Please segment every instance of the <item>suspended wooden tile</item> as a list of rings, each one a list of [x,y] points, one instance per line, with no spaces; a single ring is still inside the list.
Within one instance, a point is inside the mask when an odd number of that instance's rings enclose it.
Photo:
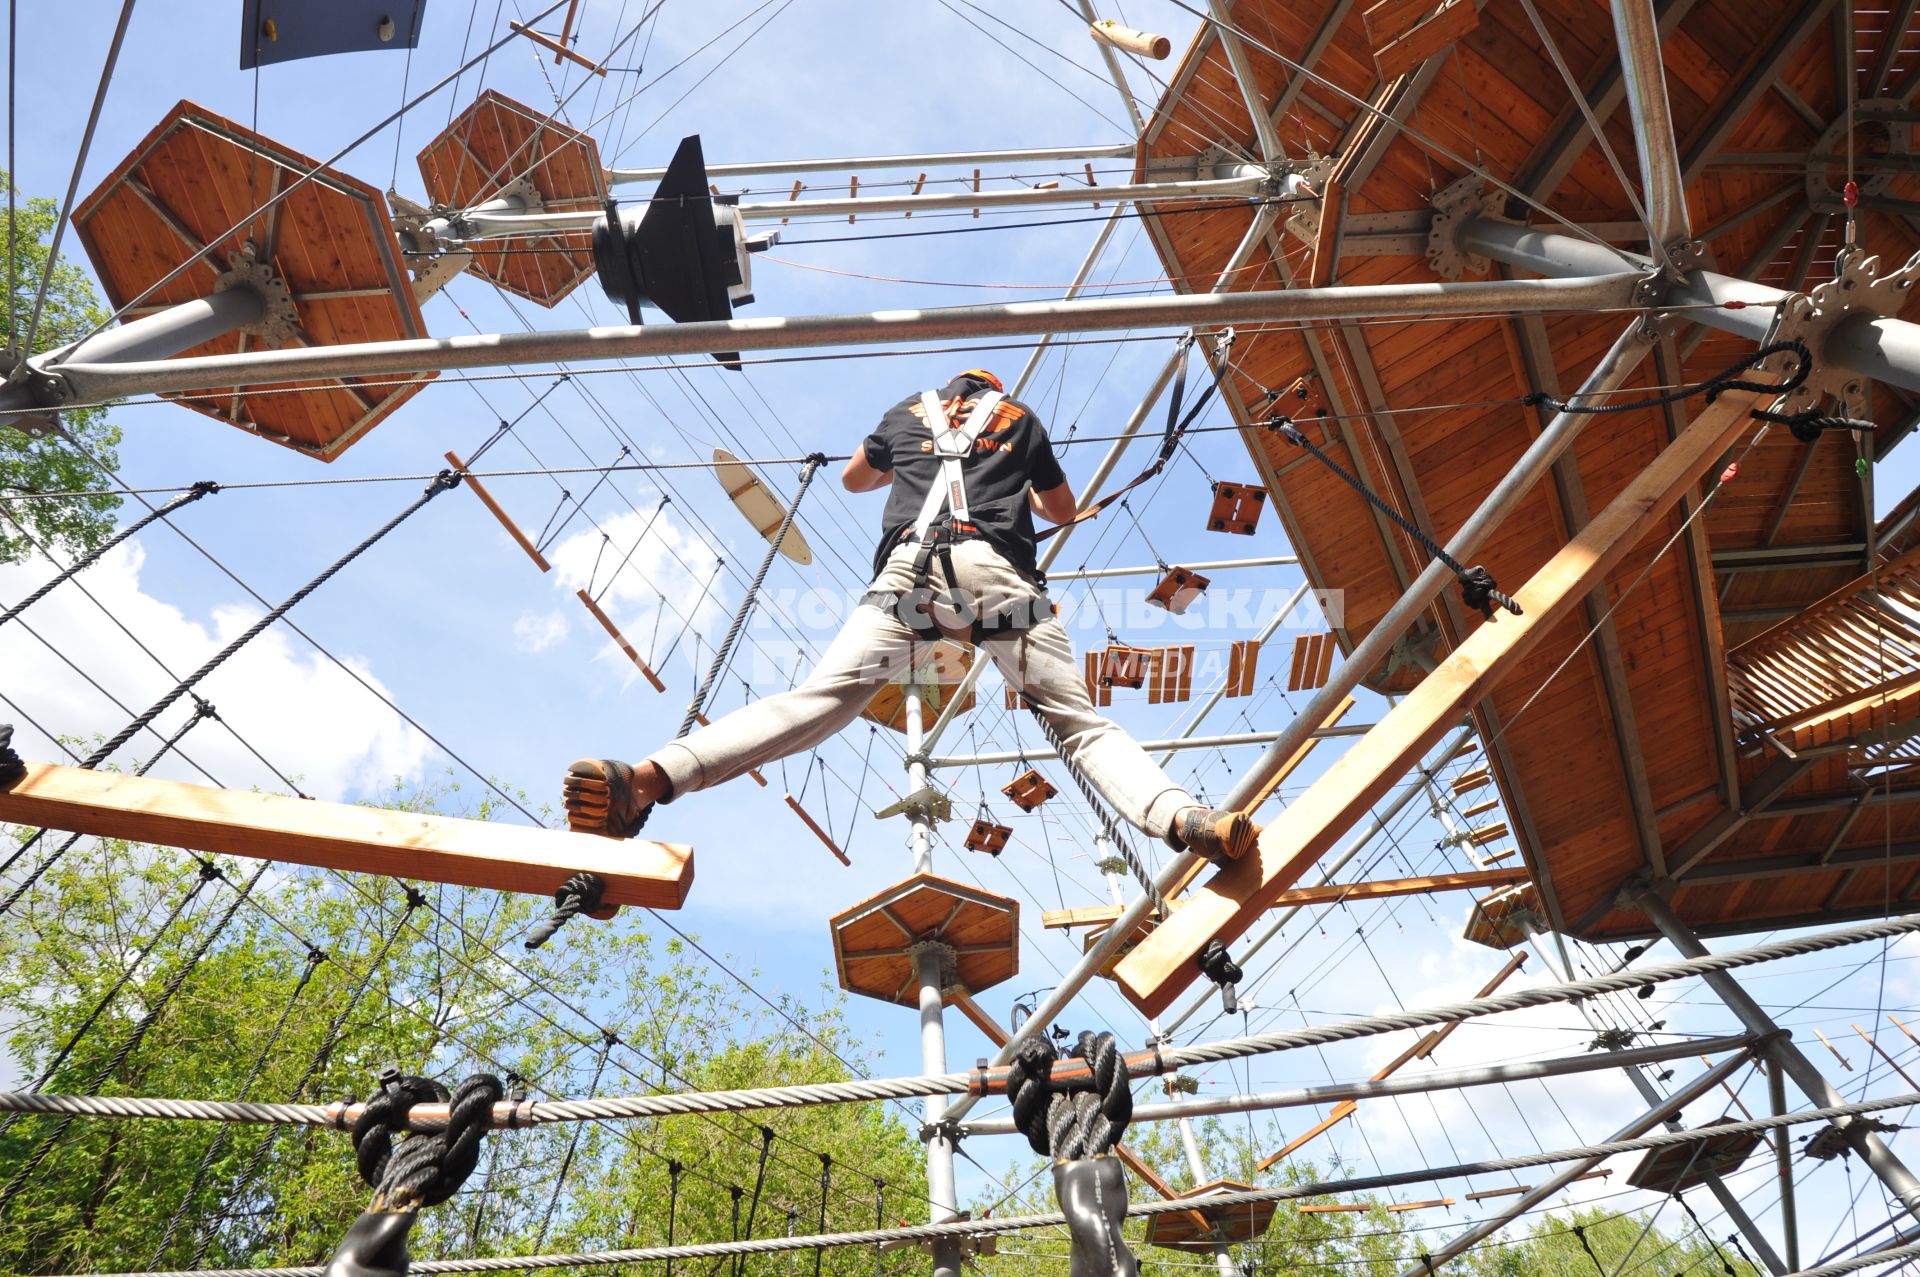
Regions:
[[[520,195],[532,211],[561,212],[602,208],[605,183],[595,139],[489,88],[418,154],[418,164],[426,190],[435,205],[458,211],[510,193]],[[475,254],[467,269],[510,292],[547,307],[553,306],[595,271],[590,236],[580,229],[539,236],[512,236],[471,245]]]
[[[427,334],[382,196],[372,188],[189,101],[178,104],[75,210],[73,224],[110,303],[118,308],[142,299],[123,316],[128,321],[238,285],[255,287],[269,298],[262,321],[181,352],[186,356],[220,355],[286,346],[316,346],[420,338]],[[433,373],[402,378],[331,379],[169,396],[197,411],[311,456],[330,461],[413,395]],[[190,267],[161,284],[183,262]],[[287,191],[263,213],[255,210]]]
[[[1333,657],[1337,649],[1333,633],[1328,632],[1301,636],[1295,639],[1289,675],[1288,690],[1310,690],[1324,686],[1329,675]]]
[[[1148,1217],[1144,1240],[1148,1245],[1209,1254],[1223,1241],[1229,1244],[1244,1244],[1264,1234],[1270,1225],[1278,1203],[1270,1201],[1208,1207],[1205,1203],[1207,1197],[1225,1193],[1250,1192],[1254,1186],[1232,1180],[1218,1180],[1181,1194],[1176,1200],[1195,1203],[1196,1210],[1156,1214]]]
[[[1266,490],[1258,485],[1219,482],[1212,486],[1213,497],[1207,524],[1209,530],[1241,535],[1253,535],[1267,496]]]
[[[999,856],[1005,848],[1012,833],[1011,827],[995,823],[989,819],[982,818],[974,820],[963,841],[963,845],[967,850]]]
[[[1024,811],[1032,812],[1059,792],[1035,769],[1029,768],[1003,787],[1001,792]]]
[[[1183,614],[1200,596],[1210,584],[1211,579],[1182,567],[1172,567],[1146,596],[1146,601],[1151,605],[1162,608],[1176,615]]]
[[[1143,686],[1147,677],[1151,649],[1133,647],[1125,644],[1113,643],[1100,654],[1098,680],[1104,688],[1122,687],[1136,689]]]
[[[1224,695],[1228,697],[1240,697],[1252,695],[1256,684],[1258,658],[1261,645],[1257,639],[1234,641],[1230,647],[1228,671]]]
[[[1153,649],[1150,660],[1148,698],[1150,704],[1178,702],[1190,699],[1195,647],[1191,645],[1180,646],[1176,645]]]
[[[1112,685],[1104,679],[1105,652],[1097,650],[1090,650],[1083,654],[1084,676],[1090,698],[1095,706],[1102,707],[1110,705],[1112,701]]]

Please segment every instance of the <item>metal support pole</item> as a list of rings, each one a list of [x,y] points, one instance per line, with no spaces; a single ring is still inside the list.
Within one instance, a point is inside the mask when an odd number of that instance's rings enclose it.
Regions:
[[[1243,43],[1230,21],[1231,15],[1224,0],[1209,0],[1209,10],[1215,34],[1221,45],[1250,116],[1261,159],[1270,164],[1284,160],[1284,150],[1269,111],[1263,100]]]
[[[1137,148],[1134,142],[1108,144],[963,152],[932,153],[708,164],[705,170],[710,178],[763,176],[815,172],[842,172],[888,168],[930,168],[948,166],[985,166],[1068,160],[1123,159],[1131,161]],[[609,185],[656,182],[665,176],[666,168],[608,168],[605,175]]]
[[[1410,1266],[1401,1277],[1431,1277],[1433,1268],[1460,1255],[1510,1223],[1558,1194],[1562,1189],[1598,1166],[1605,1158],[1592,1158],[1571,1163],[1540,1185],[1517,1198],[1497,1214],[1479,1222],[1432,1253],[1425,1261]],[[1607,1142],[1637,1138],[1711,1091],[1749,1061],[1745,1052],[1720,1062],[1609,1136]]]
[[[1253,642],[1253,651],[1262,650],[1311,589],[1311,582],[1303,582],[1256,636]],[[1208,715],[1225,698],[1228,687],[1224,676],[1221,682],[1195,712],[1177,739],[1182,742],[1193,739],[1193,734]],[[1171,742],[1163,751],[1157,761],[1164,767],[1170,760],[1176,749],[1190,746]],[[1218,568],[1221,564],[1203,565]]]
[[[1702,1173],[1702,1178],[1732,1223],[1746,1239],[1770,1274],[1780,1277],[1790,1271],[1768,1239],[1718,1173],[1710,1170]],[[1563,937],[1557,932],[1547,933],[1523,913],[1518,920],[1550,974],[1555,966],[1553,956],[1541,943],[1550,935],[1560,956],[1560,975],[1569,981],[1575,978]],[[1610,1050],[1604,1054],[1608,1062],[1617,1064],[1647,1103],[1656,1105],[1661,1098],[1654,1084],[1645,1074],[1644,1064],[1621,1058],[1626,1052]],[[1589,1002],[1582,1000],[1575,1004],[1583,1020],[1598,1033],[1605,1028],[1595,1015]],[[1683,1129],[1676,1115],[1664,1120],[1670,1130]]]
[[[1612,0],[1612,14],[1627,97],[1630,108],[1651,235],[1658,251],[1664,255],[1692,238],[1681,165],[1668,98],[1657,19],[1651,0]]]
[[[903,707],[907,770],[907,794],[918,794],[928,786],[928,762],[922,741],[924,709],[920,682],[916,673],[905,689]],[[931,842],[932,813],[928,805],[922,804],[909,809],[910,828],[909,845],[916,874],[932,873]]]
[[[1833,1106],[1847,1102],[1809,1059],[1742,988],[1730,972],[1712,972],[1701,977],[1750,1032],[1756,1035],[1780,1035],[1768,1048],[1768,1054],[1817,1106]],[[1833,1124],[1854,1134],[1853,1146],[1873,1172],[1899,1200],[1908,1213],[1920,1219],[1920,1182],[1879,1136],[1855,1119],[1842,1119]],[[1673,911],[1667,901],[1649,884],[1632,884],[1620,894],[1623,903],[1639,908],[1684,958],[1697,958],[1709,953],[1694,933]]]
[[[1547,1059],[1424,1072],[1372,1080],[1327,1084],[1290,1090],[1249,1093],[1135,1105],[1131,1121],[1137,1123],[1233,1114],[1444,1091],[1588,1073],[1621,1067],[1663,1063],[1745,1049],[1752,1040],[1747,1034],[1671,1042],[1603,1054],[1591,1053]],[[1011,1116],[987,1118],[962,1124],[961,1133],[968,1136],[1015,1133]]]
[[[1097,42],[1110,78],[1122,100],[1136,137],[1145,132],[1146,124],[1124,75],[1122,66],[1114,49],[1104,42]],[[1090,0],[1078,0],[1078,7],[1090,27],[1097,24],[1099,20]]]
[[[924,941],[912,947],[919,986],[919,1013],[923,1068],[932,1075],[947,1072],[942,993],[947,960],[944,945]],[[958,1217],[954,1164],[954,1139],[944,1123],[948,1097],[938,1093],[925,1097],[923,1108],[927,1154],[927,1177],[931,1222],[938,1224]],[[934,1277],[960,1277],[961,1260],[958,1239],[947,1237],[934,1241]]]
[[[1181,1111],[1175,1118],[1185,1158],[1196,1189],[1210,1182],[1212,1178],[1198,1144],[1190,1114]],[[1240,1277],[1240,1270],[1233,1260],[1228,1245],[1216,1230],[1212,1246],[1216,1266],[1221,1277]],[[1149,1019],[1149,1032],[1152,1042],[1165,1041],[1158,1019]],[[1170,1098],[1174,1092],[1174,1084],[1178,1077],[1177,1071],[1164,1079],[1166,1092]]]
[[[1596,279],[1423,283],[1026,302],[839,315],[781,316],[646,326],[614,325],[597,328],[414,339],[111,364],[72,362],[51,370],[43,356],[31,361],[37,370],[56,373],[66,382],[66,402],[93,401],[164,391],[182,392],[334,378],[417,377],[425,371],[692,354],[1019,336],[1061,331],[1089,332],[1173,326],[1202,328],[1407,315],[1583,311],[1627,305],[1635,282],[1629,274]],[[16,385],[0,389],[0,410],[46,407]],[[1256,227],[1281,206],[1268,204],[1257,210]]]
[[[256,289],[243,283],[100,332],[42,357],[52,361],[76,360],[98,364],[147,360],[161,360],[265,318],[266,301]]]
[[[1111,214],[1104,222],[1065,295],[1068,300],[1080,296],[1099,259],[1103,254],[1114,232],[1125,217],[1127,205],[1123,202],[1115,204]],[[1011,396],[1017,399],[1022,396],[1046,352],[1052,345],[1054,334],[1044,334],[1035,345],[1013,385]]]
[[[1151,739],[1135,742],[1147,751],[1161,750],[1168,754],[1189,749],[1215,749],[1267,743],[1281,735],[1278,730],[1206,736],[1185,735],[1168,739]],[[966,755],[944,755],[929,759],[927,766],[936,769],[999,764],[1058,757],[1057,752],[1049,747],[1042,749],[992,751]],[[1311,739],[1347,738],[1365,736],[1374,724],[1342,724],[1314,729]]]
[[[742,202],[734,207],[744,221],[783,221],[791,218],[953,210],[1013,208],[1075,204],[1107,199],[1146,203],[1169,200],[1210,200],[1241,201],[1263,194],[1272,183],[1267,174],[1263,173],[1210,180],[1153,182],[1094,188],[1074,185],[824,199]],[[474,209],[454,220],[474,239],[524,232],[550,232],[589,229],[604,215],[596,211],[535,212]]]
[[[1330,861],[1318,866],[1320,876],[1319,885],[1327,884],[1394,820],[1415,796],[1421,792],[1420,786],[1408,785],[1384,810],[1371,817],[1366,826],[1351,838],[1344,849]],[[1244,970],[1264,946],[1274,938],[1304,907],[1295,905],[1285,909],[1233,958]],[[1176,1030],[1215,998],[1215,989],[1208,987],[1199,992],[1171,1021],[1168,1032]],[[1460,753],[1473,738],[1473,730],[1464,728],[1442,752],[1428,770],[1435,770],[1444,766]]]
[[[1231,808],[1245,805],[1308,739],[1310,734],[1379,665],[1453,577],[1450,570],[1437,559],[1430,563],[1294,718],[1288,728],[1241,777],[1220,805]],[[1572,443],[1591,416],[1563,411],[1551,420],[1446,546],[1448,553],[1463,562],[1469,562],[1493,531],[1520,503]],[[1573,397],[1577,401],[1618,389],[1653,347],[1644,324],[1636,320],[1613,344]]]
[[[1786,1263],[1789,1271],[1798,1272],[1801,1267],[1797,1218],[1797,1203],[1794,1183],[1792,1137],[1788,1128],[1782,1127],[1774,1133],[1774,1145]],[[1783,1116],[1788,1112],[1785,1089],[1785,1074],[1778,1060],[1768,1059],[1765,1065],[1772,1116]]]

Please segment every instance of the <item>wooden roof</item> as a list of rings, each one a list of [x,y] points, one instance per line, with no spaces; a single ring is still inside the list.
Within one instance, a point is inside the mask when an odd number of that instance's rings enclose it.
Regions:
[[[1724,651],[1820,599],[1876,561],[1870,474],[1857,475],[1855,441],[1835,433],[1808,447],[1778,427],[1739,458],[1739,473],[1700,519],[1688,500],[1475,711],[1500,791],[1549,918],[1593,937],[1642,931],[1644,919],[1609,909],[1614,892],[1634,872],[1661,873],[1707,822],[1730,818],[1779,756],[1734,733]],[[1230,395],[1252,459],[1314,584],[1345,592],[1338,641],[1351,651],[1424,566],[1425,554],[1317,461],[1257,424],[1268,415],[1269,392],[1306,376],[1310,399],[1279,401],[1316,443],[1442,541],[1464,522],[1541,427],[1541,416],[1517,400],[1536,389],[1564,395],[1578,386],[1630,317],[1587,314],[1355,323],[1240,333]],[[1229,6],[1288,156],[1332,155],[1341,187],[1339,236],[1313,282],[1347,285],[1433,281],[1424,235],[1432,196],[1468,173],[1463,156],[1606,240],[1645,250],[1644,231],[1522,6],[1482,6],[1475,29],[1407,73],[1382,81],[1360,9],[1352,0],[1239,0]],[[1840,219],[1834,166],[1805,160],[1838,144],[1834,4],[1669,0],[1658,8],[1693,227],[1722,271],[1796,289],[1831,277]],[[1786,798],[1843,805],[1767,825],[1765,845],[1729,842],[1774,864],[1679,896],[1681,915],[1704,931],[1746,930],[1843,911],[1889,909],[1914,875],[1826,869],[1806,878],[1792,862],[1826,848],[1843,858],[1871,824],[1873,847],[1896,835],[1878,818],[1829,843],[1858,791],[1843,754],[1796,775]],[[1476,556],[1510,591],[1526,579],[1673,437],[1698,401],[1599,417]],[[1248,112],[1210,25],[1188,50],[1142,144],[1142,172],[1226,147],[1255,154]],[[1605,0],[1539,0],[1544,24],[1633,179],[1634,149]],[[1196,292],[1212,286],[1254,216],[1242,205],[1148,220],[1169,274]],[[1753,344],[1679,321],[1628,385],[1645,388],[1702,379],[1751,351]],[[1857,68],[1862,96],[1906,104],[1920,85],[1920,70],[1878,10],[1861,9]],[[1232,288],[1305,284],[1314,265],[1309,237],[1276,231]],[[1410,644],[1446,652],[1482,621],[1451,589],[1426,613]],[[1869,210],[1860,221],[1864,246],[1895,265],[1920,247],[1920,235],[1904,216]],[[1917,403],[1900,391],[1874,387],[1878,456],[1914,426]],[[1855,135],[1867,176],[1874,147],[1904,149],[1903,127],[1881,121]],[[1375,687],[1403,690],[1420,676],[1415,661],[1374,672]],[[1872,175],[1862,184],[1912,199],[1914,177]],[[1722,874],[1729,851],[1692,869]],[[1509,198],[1501,211],[1524,220],[1528,207]]]
[[[427,333],[383,200],[376,190],[191,102],[181,101],[74,212],[73,224],[111,303],[118,309],[141,295],[185,261],[195,263],[127,313],[128,320],[206,296],[250,243],[290,292],[297,321],[294,342],[314,346],[426,337]],[[325,461],[335,457],[419,390],[432,372],[402,382],[341,380],[194,393],[179,402],[230,424]],[[190,357],[265,348],[263,338],[238,331],[182,352]],[[285,188],[291,192],[265,213],[249,220],[248,214]]]

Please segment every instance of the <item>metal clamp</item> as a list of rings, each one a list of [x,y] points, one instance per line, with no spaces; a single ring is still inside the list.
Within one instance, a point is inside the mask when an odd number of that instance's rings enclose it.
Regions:
[[[1867,378],[1824,359],[1824,344],[1838,325],[1858,315],[1869,314],[1882,319],[1896,317],[1906,300],[1906,293],[1920,277],[1920,252],[1896,269],[1882,275],[1880,258],[1856,251],[1840,253],[1835,277],[1804,293],[1792,294],[1778,304],[1768,343],[1801,340],[1814,355],[1813,364],[1802,383],[1786,395],[1778,410],[1787,413],[1819,408],[1824,397],[1831,396],[1840,406],[1839,415],[1862,420],[1872,418]]]
[[[1458,231],[1467,222],[1477,218],[1500,218],[1504,210],[1504,197],[1498,192],[1487,192],[1478,176],[1469,175],[1453,182],[1436,193],[1431,202],[1433,213],[1429,225],[1425,254],[1430,268],[1443,279],[1456,282],[1464,275],[1486,275],[1492,268],[1487,258],[1464,251],[1458,243]]]

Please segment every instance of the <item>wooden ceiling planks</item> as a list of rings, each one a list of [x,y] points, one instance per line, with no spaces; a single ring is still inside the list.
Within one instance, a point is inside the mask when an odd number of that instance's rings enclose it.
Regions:
[[[292,294],[296,341],[315,345],[421,337],[426,329],[395,247],[392,228],[378,192],[193,103],[181,101],[74,212],[73,223],[111,304],[123,307],[192,257],[204,262],[156,289],[132,314],[203,297],[250,242]],[[267,386],[178,397],[188,407],[326,461],[333,458],[421,388],[424,377],[365,387],[342,381]],[[263,338],[243,332],[212,339],[183,354],[206,355],[262,348]],[[276,208],[256,214],[260,205],[287,189]]]
[[[1751,453],[1695,531],[1716,551],[1780,550],[1815,566],[1772,569],[1746,562],[1716,578],[1687,536],[1655,561],[1654,554],[1681,529],[1678,514],[1612,575],[1602,608],[1647,568],[1631,599],[1610,618],[1619,653],[1610,677],[1592,642],[1543,690],[1541,682],[1591,627],[1594,611],[1576,616],[1487,702],[1505,740],[1493,759],[1503,792],[1520,805],[1523,850],[1547,875],[1569,920],[1584,915],[1593,931],[1624,934],[1640,922],[1605,911],[1621,880],[1644,864],[1634,802],[1670,850],[1724,810],[1716,738],[1720,600],[1737,615],[1802,608],[1849,578],[1842,547],[1862,541],[1867,505],[1850,442],[1838,435],[1811,450],[1777,429]],[[1312,393],[1348,418],[1299,423],[1349,469],[1371,460],[1377,486],[1444,538],[1465,519],[1538,427],[1531,414],[1511,404],[1422,413],[1404,409],[1503,398],[1531,389],[1514,322],[1465,320],[1244,335],[1235,360],[1268,387],[1315,370],[1331,379]],[[1688,192],[1693,218],[1721,270],[1771,273],[1776,284],[1806,287],[1831,276],[1839,225],[1806,206],[1804,167],[1783,171],[1771,154],[1811,149],[1835,107],[1829,23],[1817,23],[1778,79],[1787,91],[1756,81],[1790,16],[1763,23],[1734,0],[1681,0],[1682,21],[1665,43],[1677,137],[1704,150]],[[1572,159],[1554,155],[1548,142],[1578,119],[1523,10],[1488,8],[1411,115],[1411,129],[1515,182],[1543,176],[1538,195],[1577,220],[1630,223],[1634,213],[1607,161],[1584,133]],[[1248,431],[1247,444],[1315,584],[1345,590],[1347,648],[1398,598],[1409,556],[1345,485],[1268,431]],[[1644,412],[1609,418],[1584,431],[1558,484],[1542,483],[1478,556],[1504,580],[1519,580],[1569,535],[1568,498],[1595,510],[1653,455],[1668,427],[1659,414]],[[1148,154],[1159,159],[1196,155],[1210,141],[1249,142],[1244,110],[1213,39],[1203,29],[1149,130]],[[1240,0],[1233,19],[1289,57],[1302,59],[1330,13],[1345,14],[1315,66],[1352,94],[1380,94],[1356,9]],[[1390,142],[1368,181],[1347,191],[1346,213],[1419,211],[1457,167],[1402,135]],[[1577,80],[1596,97],[1617,81],[1610,18],[1604,0],[1543,0],[1542,17]],[[1709,930],[1740,929],[1810,912],[1784,873],[1742,888],[1684,889],[1682,913]],[[1336,92],[1267,77],[1273,58],[1249,47],[1269,103],[1277,81],[1289,104],[1279,123],[1287,144],[1335,136],[1361,113]],[[1809,839],[1832,839],[1840,818],[1826,814],[1753,823],[1704,860],[1703,867],[1797,853]],[[1543,323],[1560,393],[1575,387],[1618,331],[1617,317],[1554,316]],[[1203,277],[1237,244],[1247,213],[1221,213],[1205,242],[1163,220],[1152,229],[1170,274]],[[1751,344],[1710,332],[1682,337],[1680,376],[1698,380],[1752,350]],[[1421,257],[1350,257],[1338,263],[1338,284],[1432,279]],[[1878,213],[1862,219],[1868,247],[1897,262],[1920,246],[1914,227]],[[1803,775],[1788,796],[1814,799],[1848,791],[1845,758]],[[1607,96],[1606,135],[1631,176],[1636,162],[1628,115],[1616,91]],[[1875,416],[1889,427],[1913,419],[1913,407],[1879,393]],[[1851,903],[1862,890],[1835,869],[1811,885]],[[1447,644],[1461,639],[1458,603],[1433,611]],[[1763,622],[1733,620],[1727,640],[1748,638]],[[1920,71],[1899,70],[1889,79],[1901,92]],[[1651,360],[1631,384],[1655,382]],[[1615,706],[1632,739],[1616,739]],[[1199,106],[1182,88],[1205,85]],[[1240,397],[1262,409],[1260,391]]]

